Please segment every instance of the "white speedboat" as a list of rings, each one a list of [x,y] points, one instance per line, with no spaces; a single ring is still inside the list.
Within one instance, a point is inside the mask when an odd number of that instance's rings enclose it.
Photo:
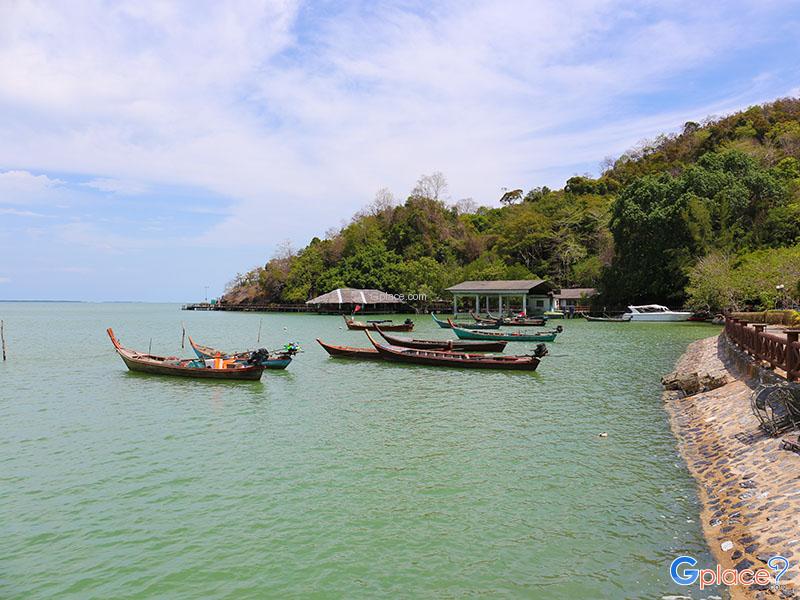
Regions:
[[[628,306],[628,312],[624,313],[622,319],[629,319],[632,321],[653,321],[657,322],[676,321],[686,321],[692,314],[691,312],[679,311],[673,311],[665,306],[653,304],[650,305]]]

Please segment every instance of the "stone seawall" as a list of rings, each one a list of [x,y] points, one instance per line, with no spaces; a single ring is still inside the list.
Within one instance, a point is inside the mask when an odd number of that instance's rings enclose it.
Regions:
[[[724,334],[692,343],[678,362],[672,380],[696,380],[712,381],[720,387],[687,395],[680,391],[664,391],[663,398],[680,451],[698,485],[700,498],[704,507],[701,516],[705,537],[717,562],[724,568],[767,568],[766,561],[775,554],[789,559],[790,567],[780,580],[780,589],[757,589],[735,586],[730,588],[731,598],[800,598],[800,455],[781,449],[781,440],[764,434],[750,408],[750,395],[759,384],[777,381],[775,374],[754,364],[750,358],[729,345]]]

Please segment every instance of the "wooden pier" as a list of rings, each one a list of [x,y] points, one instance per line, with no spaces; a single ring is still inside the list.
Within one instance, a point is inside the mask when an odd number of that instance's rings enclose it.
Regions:
[[[288,313],[328,314],[332,315],[351,314],[350,310],[338,310],[327,308],[319,308],[303,303],[279,304],[275,303],[265,304],[235,304],[202,302],[182,305],[182,310],[199,311],[263,312]],[[411,307],[418,314],[426,314],[432,312],[439,312],[444,313],[450,311],[451,307],[450,302],[430,302]],[[409,312],[408,306],[404,305],[394,310],[389,310],[384,307],[379,310],[373,310],[365,306],[358,314],[388,314],[392,313],[405,314]]]

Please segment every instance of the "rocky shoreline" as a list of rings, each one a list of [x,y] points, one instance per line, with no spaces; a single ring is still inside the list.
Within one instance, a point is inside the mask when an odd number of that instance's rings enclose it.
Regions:
[[[705,537],[718,564],[725,568],[745,569],[767,567],[766,561],[776,554],[789,559],[790,567],[780,579],[781,589],[730,587],[731,598],[794,598],[800,596],[800,463],[800,455],[781,449],[780,438],[769,437],[760,430],[758,421],[750,410],[750,398],[753,391],[763,380],[774,376],[729,345],[723,334],[694,342],[679,360],[674,373],[665,377],[663,398],[680,451],[697,483],[703,508],[701,518]]]

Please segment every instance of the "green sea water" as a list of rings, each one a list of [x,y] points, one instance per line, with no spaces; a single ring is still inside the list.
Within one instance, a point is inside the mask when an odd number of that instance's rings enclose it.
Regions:
[[[694,324],[610,324],[569,321],[536,373],[469,371],[331,359],[314,341],[316,336],[340,344],[367,345],[364,333],[346,331],[339,317],[286,314],[182,313],[177,305],[0,303],[8,345],[8,361],[0,366],[0,598],[466,598],[651,598],[692,593],[669,582],[668,565],[677,554],[690,554],[711,565],[700,528],[694,483],[680,459],[659,396],[659,376],[670,370],[689,342],[717,333],[718,327]],[[181,354],[181,321],[196,340],[229,350],[254,347],[260,322],[262,346],[273,348],[294,340],[305,348],[285,372],[265,372],[262,381],[241,383],[185,380],[129,373],[106,337],[105,328],[112,325],[125,346],[162,354]],[[448,337],[428,316],[416,315],[417,337]],[[529,350],[532,345],[512,343],[507,351]]]

